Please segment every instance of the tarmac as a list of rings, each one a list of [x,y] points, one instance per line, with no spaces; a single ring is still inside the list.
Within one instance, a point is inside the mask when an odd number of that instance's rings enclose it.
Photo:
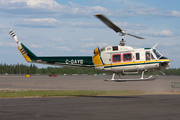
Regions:
[[[86,75],[59,75],[56,77],[50,77],[47,75],[42,76],[34,75],[30,76],[32,77],[25,77],[25,75],[18,76],[12,75],[4,76],[6,75],[1,75],[0,78],[0,90],[25,90],[29,89],[44,90],[131,90],[152,91],[173,91],[173,88],[171,86],[172,82],[180,82],[180,76],[160,76],[156,79],[152,81],[133,81],[121,82],[103,81],[112,77],[109,75],[102,76]],[[121,78],[137,78],[141,76],[139,76],[124,76]],[[175,88],[174,90],[176,91],[180,91],[180,88]],[[118,75],[114,77],[118,78]]]
[[[20,98],[0,99],[0,120],[5,120],[9,119],[18,120],[50,120],[48,119],[59,120],[61,119],[66,120],[77,120],[81,119],[86,120],[132,120],[162,120],[179,120],[180,116],[180,95],[136,95],[132,96],[93,96],[71,97],[46,97],[40,98]],[[58,75],[58,77],[38,76],[32,76],[28,78],[24,76],[13,76],[7,75],[9,76],[0,76],[0,90],[25,90],[29,89],[42,90],[82,90],[132,90],[153,91],[179,91],[180,88],[175,88],[174,90],[171,86],[171,82],[180,82],[180,76],[161,76],[157,79],[153,81],[113,82],[103,81],[107,79],[111,78],[111,76],[100,76],[78,75],[68,76]],[[132,77],[138,77],[136,76],[129,76]]]

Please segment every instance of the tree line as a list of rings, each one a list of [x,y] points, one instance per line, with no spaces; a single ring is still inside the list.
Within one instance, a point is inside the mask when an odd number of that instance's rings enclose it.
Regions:
[[[96,74],[100,74],[104,73],[102,71],[98,71],[93,69],[74,68],[68,67],[51,67],[43,68],[39,68],[34,64],[29,65],[31,66],[20,64],[9,64],[11,65],[5,64],[0,64],[0,74],[87,74],[91,75]],[[165,73],[167,75],[180,75],[180,68],[176,69],[178,68],[170,68],[166,70],[159,71],[149,72],[146,74],[161,75],[162,75],[162,72]],[[108,73],[111,74],[113,73]]]
[[[17,65],[12,64],[8,65],[9,64],[0,64],[0,74],[102,74],[102,72],[96,70],[90,69],[75,68],[65,67],[51,67],[43,68],[39,68],[34,64],[32,64],[29,66],[21,64],[15,64]]]

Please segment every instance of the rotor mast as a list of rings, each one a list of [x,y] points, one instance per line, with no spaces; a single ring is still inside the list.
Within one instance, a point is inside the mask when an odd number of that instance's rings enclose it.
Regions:
[[[121,37],[119,45],[124,46],[125,46],[125,31],[121,31],[123,32],[119,33],[119,37],[120,35]]]
[[[122,46],[125,46],[125,41],[124,36],[121,35],[121,39],[119,44]]]

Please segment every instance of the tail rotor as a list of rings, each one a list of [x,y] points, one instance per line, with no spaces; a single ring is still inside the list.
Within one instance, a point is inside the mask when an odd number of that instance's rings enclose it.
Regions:
[[[11,29],[10,28],[9,33],[19,46],[21,46],[20,42],[17,40],[17,36],[13,30]]]

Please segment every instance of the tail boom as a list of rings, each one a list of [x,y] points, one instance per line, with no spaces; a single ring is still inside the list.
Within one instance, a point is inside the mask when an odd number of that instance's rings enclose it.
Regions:
[[[43,64],[56,65],[60,66],[75,67],[94,68],[94,64],[92,58],[92,56],[65,56],[49,57],[37,57],[34,53],[30,51],[27,47],[17,40],[17,37],[13,30],[11,30],[13,29],[9,30],[9,33],[14,39],[18,45],[18,49],[26,61],[29,62]]]

